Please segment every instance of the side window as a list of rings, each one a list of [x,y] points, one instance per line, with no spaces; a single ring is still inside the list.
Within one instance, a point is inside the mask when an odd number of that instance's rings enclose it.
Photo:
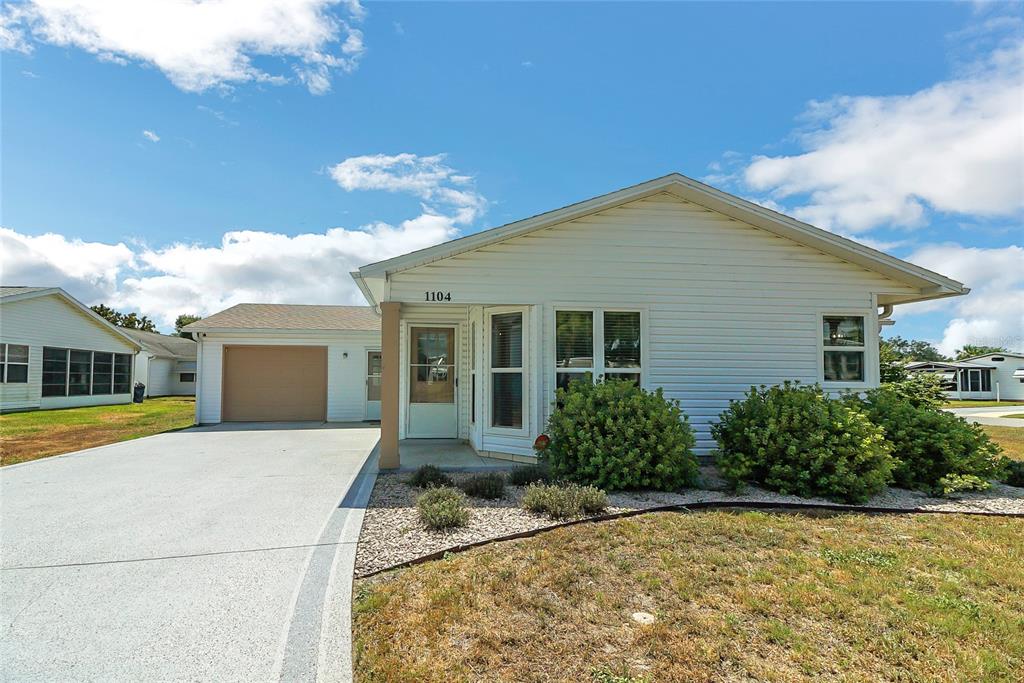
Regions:
[[[861,382],[865,380],[865,316],[824,315],[822,319],[823,376],[824,382]]]

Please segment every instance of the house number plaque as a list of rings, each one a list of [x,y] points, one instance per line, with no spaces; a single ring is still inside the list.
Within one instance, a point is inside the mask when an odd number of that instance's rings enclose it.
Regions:
[[[425,291],[425,301],[430,302],[436,302],[451,301],[451,295],[450,291],[442,291],[439,290],[435,291]]]

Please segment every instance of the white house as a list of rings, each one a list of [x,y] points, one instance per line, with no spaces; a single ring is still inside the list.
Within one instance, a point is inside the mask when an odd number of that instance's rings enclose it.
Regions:
[[[229,325],[216,325],[219,314],[185,328],[200,334],[198,418],[201,423],[232,419],[360,419],[380,413],[382,467],[398,467],[403,439],[460,439],[484,455],[520,460],[533,458],[533,441],[544,430],[557,387],[584,376],[627,379],[681,401],[697,433],[699,453],[706,454],[715,446],[709,427],[727,405],[753,385],[799,380],[836,390],[869,388],[878,385],[878,329],[897,304],[967,294],[963,284],[674,173],[550,212],[360,268],[353,277],[379,317],[362,308],[355,330],[342,323],[312,323],[310,315],[271,323],[256,309],[240,309]],[[285,317],[298,307],[279,307]]]
[[[59,288],[0,286],[0,411],[61,408],[131,402],[133,382],[133,358],[141,347],[132,338]]]
[[[355,306],[240,304],[183,328],[198,342],[197,422],[305,420],[341,422],[380,419],[380,319],[372,308]]]
[[[964,359],[975,364],[992,368],[990,384],[991,398],[1003,400],[1024,400],[1024,355],[1013,353],[991,353]]]
[[[987,400],[995,397],[993,378],[993,367],[970,361],[914,361],[905,366],[910,373],[928,373],[936,375],[939,379],[947,397],[970,400]]]
[[[136,357],[135,370],[135,379],[145,385],[145,397],[196,395],[196,370],[197,344],[192,339],[138,330],[121,328],[124,332],[135,340],[142,348]]]

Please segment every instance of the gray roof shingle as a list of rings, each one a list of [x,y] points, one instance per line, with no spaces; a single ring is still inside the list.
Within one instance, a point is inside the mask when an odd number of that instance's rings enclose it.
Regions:
[[[194,332],[216,329],[267,329],[290,330],[349,330],[380,331],[380,318],[372,307],[363,306],[265,304],[239,304],[184,327],[185,331]]]
[[[194,360],[197,356],[197,345],[195,341],[177,336],[173,336],[127,328],[118,328],[124,333],[131,337],[152,352],[159,356],[175,358],[181,360]]]

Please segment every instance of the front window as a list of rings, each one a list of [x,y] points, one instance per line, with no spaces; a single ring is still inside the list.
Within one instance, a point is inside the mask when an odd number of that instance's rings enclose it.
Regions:
[[[29,349],[28,345],[6,344],[0,344],[0,381],[7,383],[27,383],[28,379]]]
[[[859,316],[824,315],[822,329],[824,382],[863,382],[865,378],[865,317]]]
[[[640,311],[590,311],[558,310],[555,314],[555,354],[556,388],[567,388],[572,381],[586,378],[627,380],[638,384],[642,384],[642,324]]]
[[[491,427],[519,429],[523,428],[523,315],[520,311],[519,312],[491,315]]]

